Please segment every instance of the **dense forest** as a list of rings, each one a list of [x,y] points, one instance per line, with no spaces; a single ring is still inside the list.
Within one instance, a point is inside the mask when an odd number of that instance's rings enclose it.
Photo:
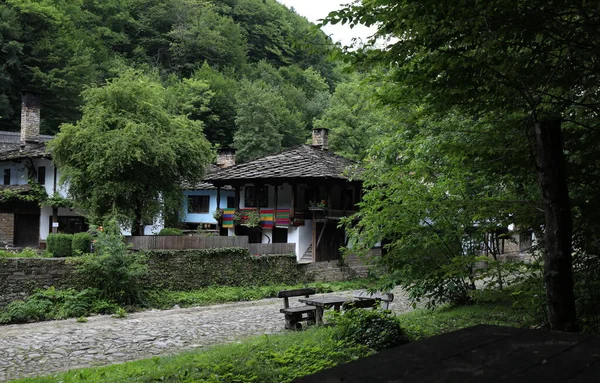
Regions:
[[[331,53],[338,49],[322,31],[302,17],[273,0],[43,0],[39,1],[9,0],[0,4],[0,62],[4,63],[0,68],[0,130],[18,130],[21,91],[25,89],[40,93],[42,101],[42,133],[55,134],[62,123],[74,123],[81,118],[83,105],[82,91],[88,88],[101,86],[132,68],[160,81],[180,108],[192,120],[201,121],[204,134],[212,145],[237,146],[239,160],[244,161],[266,153],[306,142],[314,121],[321,118],[331,119],[337,112],[328,110],[337,85],[341,82],[357,83],[358,79],[345,76],[340,63],[331,59]],[[336,110],[343,108],[337,95]]]

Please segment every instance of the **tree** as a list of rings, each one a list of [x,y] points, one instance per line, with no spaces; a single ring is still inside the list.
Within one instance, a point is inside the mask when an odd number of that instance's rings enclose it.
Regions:
[[[242,163],[267,154],[279,151],[281,147],[282,135],[280,131],[282,127],[282,117],[289,113],[285,105],[285,100],[263,81],[251,82],[245,79],[238,93],[236,122],[238,129],[234,137],[234,143],[237,149],[236,157]]]
[[[597,128],[597,122],[589,119],[599,113],[598,86],[600,54],[596,48],[600,40],[600,13],[595,3],[561,0],[550,2],[541,0],[525,1],[495,0],[466,4],[462,1],[366,0],[329,15],[331,22],[361,23],[378,26],[377,36],[396,36],[396,40],[384,49],[364,51],[366,57],[380,63],[391,64],[394,69],[387,100],[396,103],[425,99],[435,110],[443,112],[452,104],[474,118],[492,112],[504,122],[519,115],[522,127],[526,128],[530,151],[534,160],[545,211],[545,278],[549,318],[553,329],[572,330],[576,328],[575,298],[573,292],[572,259],[572,218],[563,145],[565,124],[578,124],[592,130]]]
[[[397,117],[389,107],[380,103],[375,96],[378,85],[368,82],[365,77],[358,74],[354,74],[345,81],[339,84],[331,98],[330,104],[321,117],[313,122],[315,126],[329,129],[330,133],[329,147],[336,152],[341,155],[354,160],[362,160],[371,146],[381,137],[384,131],[389,132],[390,125],[396,123]]]
[[[142,233],[144,223],[153,221],[159,214],[171,211],[175,207],[180,207],[181,197],[180,185],[184,181],[193,183],[201,180],[210,157],[210,145],[204,137],[201,124],[171,110],[167,91],[155,77],[132,69],[124,69],[119,77],[109,81],[102,87],[92,87],[83,92],[84,107],[81,120],[74,124],[61,125],[61,132],[50,143],[49,148],[76,205],[97,222],[110,215],[121,217],[121,224],[131,227],[134,235]]]
[[[523,145],[506,150],[506,146],[522,136],[516,128],[500,130],[485,119],[476,123],[455,112],[442,119],[424,113],[421,107],[403,108],[395,124],[383,126],[379,138],[370,149],[363,165],[367,168],[362,174],[365,192],[358,216],[347,220],[355,252],[367,251],[378,241],[384,240],[386,253],[380,260],[391,272],[388,285],[398,284],[406,288],[413,300],[427,299],[428,304],[433,305],[448,302],[463,304],[469,300],[477,278],[487,275],[475,272],[474,268],[481,255],[494,249],[487,248],[489,233],[496,233],[511,224],[529,228],[541,226],[537,195],[528,187],[536,182],[531,168],[523,169],[521,165],[528,155]],[[502,276],[492,272],[493,277],[502,285]]]

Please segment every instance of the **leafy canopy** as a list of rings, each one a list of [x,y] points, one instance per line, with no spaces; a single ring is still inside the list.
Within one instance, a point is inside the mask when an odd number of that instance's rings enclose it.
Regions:
[[[69,191],[76,205],[97,220],[111,213],[115,213],[125,218],[121,221],[135,220],[137,225],[155,218],[157,214],[180,203],[180,182],[197,182],[203,177],[206,165],[210,158],[210,146],[203,134],[201,122],[191,120],[173,110],[169,105],[184,105],[180,103],[172,103],[172,94],[187,94],[180,89],[176,92],[168,92],[155,77],[132,69],[125,69],[118,78],[108,81],[103,87],[92,87],[83,92],[84,105],[82,118],[77,124],[62,124],[61,131],[49,146],[55,160],[63,173],[62,180],[69,183]],[[198,83],[191,83],[191,89],[198,89]]]

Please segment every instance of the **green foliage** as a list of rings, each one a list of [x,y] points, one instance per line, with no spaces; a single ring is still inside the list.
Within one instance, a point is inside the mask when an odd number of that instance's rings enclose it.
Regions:
[[[49,252],[53,254],[54,257],[69,257],[73,255],[72,248],[72,243],[73,235],[69,234],[65,234],[57,233],[59,234],[52,233],[47,236],[47,248]]]
[[[122,319],[127,317],[127,311],[120,307],[118,308],[117,308],[115,312],[112,316],[113,318],[117,318]]]
[[[98,290],[90,288],[79,291],[73,289],[61,290],[56,290],[53,286],[45,290],[38,290],[24,301],[14,301],[0,311],[0,323],[24,323],[34,321],[38,321],[86,316],[96,313],[102,314],[113,311],[117,308],[114,303],[100,299]]]
[[[142,280],[148,272],[144,257],[137,253],[128,253],[128,247],[121,235],[105,227],[105,231],[98,233],[95,244],[96,254],[81,257],[81,262],[77,264],[77,272],[81,284],[98,290],[101,298],[123,305],[140,304],[143,300],[144,293],[142,285]]]
[[[225,78],[226,82],[208,81],[218,95],[209,112],[197,109],[192,112],[192,119],[207,121],[207,135],[210,141],[230,145],[234,129],[232,108],[237,82],[251,64],[265,59],[277,68],[295,63],[304,69],[312,67],[332,85],[336,81],[335,64],[328,60],[329,53],[334,47],[325,34],[305,19],[273,0],[218,1],[214,0],[150,0],[93,2],[89,1],[72,2],[8,0],[0,4],[0,63],[0,125],[3,130],[18,130],[19,122],[20,89],[30,89],[41,93],[44,111],[43,130],[47,133],[56,133],[61,123],[74,123],[81,117],[80,108],[84,102],[80,94],[87,86],[96,86],[120,72],[120,65],[156,68],[164,79],[172,74],[180,78],[194,77],[194,72],[204,63]]]
[[[154,290],[148,291],[145,302],[148,307],[164,309],[169,309],[176,305],[181,307],[200,306],[231,302],[248,301],[277,297],[279,291],[306,287],[306,284],[296,284],[292,285],[276,284],[270,285],[236,286],[212,286],[188,291]],[[365,288],[373,281],[362,279],[340,282],[318,283],[310,283],[310,287],[314,288],[319,293],[327,293]]]
[[[183,235],[183,231],[181,229],[175,228],[168,228],[166,227],[162,229],[161,230],[158,234],[158,235],[171,236],[179,236]]]
[[[72,254],[75,255],[90,253],[91,249],[92,241],[92,236],[88,233],[83,232],[81,233],[77,233],[72,236],[72,241],[71,245],[72,249]]]
[[[37,250],[27,247],[20,251],[21,252],[16,252],[4,250],[0,250],[0,258],[39,258],[45,257],[49,256],[45,253],[40,254]]]
[[[250,82],[244,80],[239,91],[237,101],[236,125],[238,129],[234,137],[234,143],[237,149],[236,159],[243,163],[260,156],[279,151],[281,147],[282,134],[280,132],[283,127],[283,116],[289,112],[285,105],[285,100],[263,81]]]
[[[170,251],[147,251],[142,253],[152,265],[146,280],[146,286],[155,289],[189,290],[216,285],[243,286],[265,285],[285,283],[292,284],[307,280],[306,269],[296,263],[295,256],[287,255],[251,256],[245,248],[216,248],[209,249]]]
[[[334,338],[347,343],[366,346],[373,350],[378,351],[409,342],[399,323],[391,312],[387,312],[375,310],[355,309],[351,309],[334,317],[333,322],[335,326]]]
[[[83,92],[84,103],[82,119],[75,125],[66,123],[50,145],[54,160],[61,169],[64,181],[68,179],[69,191],[76,205],[86,211],[96,221],[110,214],[121,217],[121,224],[132,228],[132,233],[139,233],[144,222],[151,221],[161,212],[168,212],[179,207],[181,199],[180,184],[185,181],[193,184],[201,179],[210,156],[210,147],[203,135],[201,122],[188,119],[185,115],[175,113],[168,108],[172,105],[165,89],[156,76],[150,76],[136,70],[124,68],[118,77],[108,82],[102,87],[92,87]]]
[[[118,381],[137,382],[160,381],[179,381],[221,383],[259,382],[264,383],[285,383],[336,365],[349,362],[372,354],[372,350],[365,347],[347,344],[333,339],[332,328],[321,327],[306,331],[290,333],[283,335],[267,335],[248,339],[241,342],[213,347],[196,351],[187,352],[176,356],[154,358],[104,367],[67,371],[51,378],[65,383]],[[32,383],[44,381],[48,378],[32,378],[25,380]]]
[[[340,83],[333,94],[329,106],[320,118],[314,121],[315,127],[329,129],[329,148],[342,156],[359,161],[365,157],[369,148],[381,137],[390,130],[390,126],[395,125],[400,117],[394,113],[392,108],[381,103],[376,97],[380,84],[373,82],[369,82],[365,75],[353,74],[345,81]]]
[[[45,206],[49,206],[53,208],[60,208],[58,207],[66,208],[70,208],[73,206],[73,202],[68,198],[63,197],[63,196],[58,193],[54,193],[53,195],[48,197],[43,201],[43,205]]]
[[[87,323],[88,321],[88,319],[84,316],[79,316],[81,317],[77,317],[76,320],[77,323]]]
[[[483,324],[517,327],[526,327],[540,324],[525,311],[513,306],[513,300],[503,298],[499,300],[491,299],[486,303],[481,303],[465,306],[456,306],[448,305],[439,307],[433,310],[420,309],[397,316],[398,320],[407,337],[412,341],[446,333],[473,326]]]

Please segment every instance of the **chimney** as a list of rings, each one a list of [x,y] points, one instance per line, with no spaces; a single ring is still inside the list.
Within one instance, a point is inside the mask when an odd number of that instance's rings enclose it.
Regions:
[[[328,129],[324,128],[314,128],[312,134],[312,146],[318,148],[322,150],[327,150],[328,148]]]
[[[235,156],[236,150],[233,148],[221,148],[217,150],[217,158],[216,165],[220,168],[226,168],[235,165]]]
[[[21,122],[20,141],[22,145],[29,141],[37,141],[40,133],[40,98],[38,94],[28,91],[23,91],[22,94],[21,117]]]

